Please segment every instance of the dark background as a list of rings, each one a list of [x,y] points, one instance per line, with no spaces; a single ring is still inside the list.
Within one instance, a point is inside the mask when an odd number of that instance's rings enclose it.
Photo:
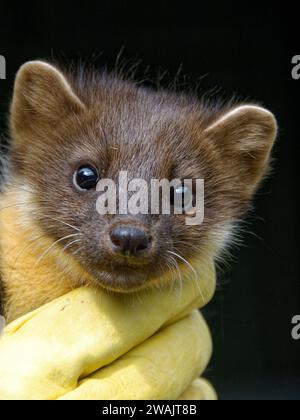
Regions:
[[[25,61],[38,58],[58,58],[73,59],[94,57],[95,65],[113,64],[121,48],[124,47],[123,57],[141,59],[142,72],[149,65],[148,74],[155,80],[159,68],[168,71],[164,83],[172,80],[181,65],[188,86],[192,86],[201,78],[200,91],[212,91],[229,98],[233,94],[259,101],[274,112],[278,119],[281,134],[275,149],[274,173],[257,196],[255,216],[250,217],[249,233],[244,234],[245,246],[236,252],[230,268],[220,273],[218,293],[206,311],[214,335],[215,353],[206,375],[215,385],[222,399],[252,398],[285,399],[300,399],[300,343],[291,339],[291,318],[300,313],[298,189],[298,173],[300,82],[291,78],[292,57],[300,53],[298,21],[292,3],[273,1],[270,6],[241,1],[239,5],[228,2],[161,2],[90,1],[74,3],[38,1],[29,2],[1,1],[0,30],[0,54],[5,56],[7,61],[7,81],[0,80],[0,102],[1,130],[5,125],[6,113],[15,74],[19,66]]]

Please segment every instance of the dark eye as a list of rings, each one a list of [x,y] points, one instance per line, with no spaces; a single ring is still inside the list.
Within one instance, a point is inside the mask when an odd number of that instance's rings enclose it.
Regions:
[[[79,189],[84,190],[90,190],[96,188],[98,182],[100,178],[97,169],[96,169],[92,166],[82,166],[75,172],[74,177],[74,183]]]
[[[182,209],[184,211],[188,211],[192,205],[193,203],[193,192],[189,187],[183,184],[177,186],[179,187],[171,188],[170,195],[171,193],[170,199],[170,203],[174,208],[178,210]]]

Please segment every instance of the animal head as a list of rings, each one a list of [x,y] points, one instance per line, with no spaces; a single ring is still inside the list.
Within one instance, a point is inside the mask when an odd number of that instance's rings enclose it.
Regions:
[[[23,207],[30,221],[77,262],[94,282],[113,290],[124,291],[135,290],[154,282],[168,272],[171,261],[191,263],[206,257],[208,253],[218,254],[227,242],[234,224],[247,210],[252,197],[268,169],[270,153],[276,136],[276,123],[272,114],[260,106],[245,104],[212,105],[186,94],[152,90],[114,76],[79,71],[72,74],[44,62],[37,61],[25,64],[17,74],[11,109],[11,178],[16,185],[20,185],[20,194],[26,194],[29,205]],[[129,181],[137,178],[142,179],[149,185],[153,179],[179,180],[179,185],[171,190],[169,199],[172,208],[177,194],[182,194],[181,183],[183,179],[204,179],[204,221],[198,225],[187,225],[186,218],[188,211],[184,208],[182,214],[132,214],[99,214],[96,204],[100,194],[97,190],[97,183],[104,178],[114,181],[118,190],[120,171],[126,171]],[[192,186],[190,194],[194,203],[195,192]]]

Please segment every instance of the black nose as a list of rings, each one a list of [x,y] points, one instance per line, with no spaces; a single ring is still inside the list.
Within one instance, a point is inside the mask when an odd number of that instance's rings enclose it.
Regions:
[[[149,248],[150,240],[146,234],[144,230],[137,228],[123,226],[113,229],[110,234],[111,241],[113,245],[114,251],[120,253],[138,257],[145,251]]]

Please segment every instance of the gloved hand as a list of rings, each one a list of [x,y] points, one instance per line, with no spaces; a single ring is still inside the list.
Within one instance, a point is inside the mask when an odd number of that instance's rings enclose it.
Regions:
[[[193,381],[205,370],[211,355],[212,346],[209,331],[201,315],[194,309],[204,306],[212,297],[215,287],[215,272],[212,261],[207,266],[198,268],[199,279],[193,281],[186,272],[181,282],[158,289],[145,290],[136,295],[109,294],[104,291],[86,287],[75,290],[14,321],[5,328],[0,340],[0,399],[215,399],[215,393],[208,383],[203,380]]]

